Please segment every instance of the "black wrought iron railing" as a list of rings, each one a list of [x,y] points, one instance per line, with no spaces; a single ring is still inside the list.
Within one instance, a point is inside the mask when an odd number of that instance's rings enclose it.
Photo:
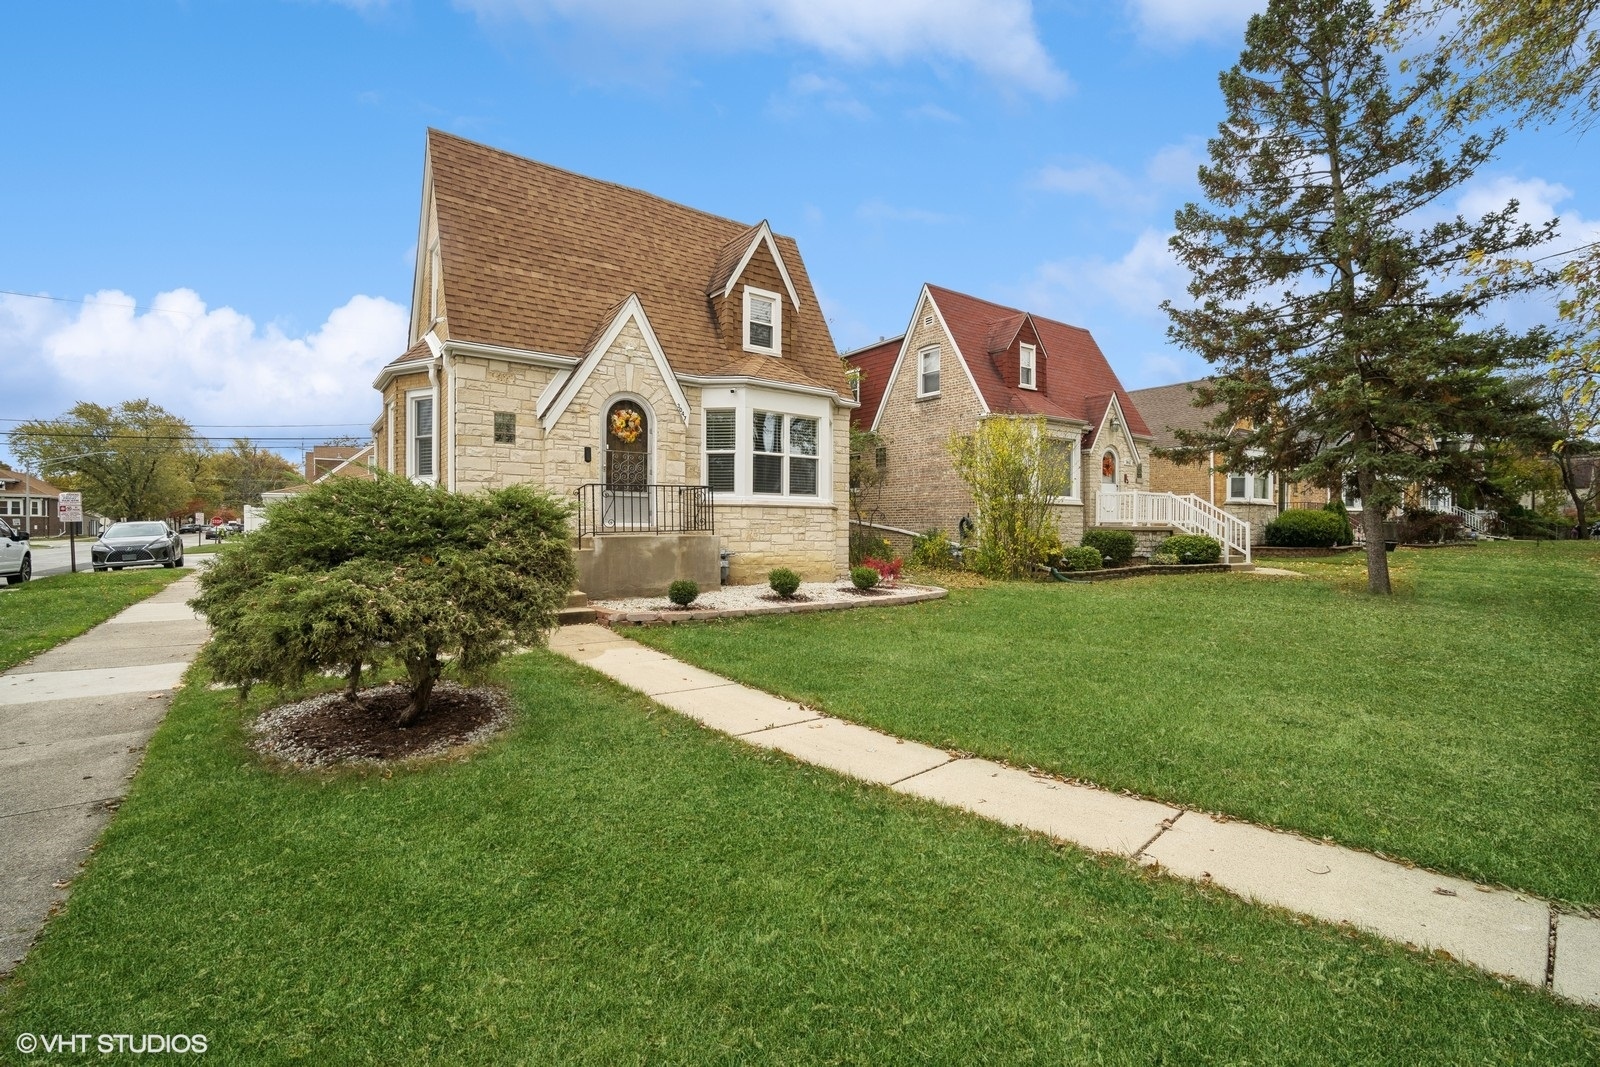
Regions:
[[[576,534],[580,547],[585,536],[612,533],[659,533],[714,532],[714,509],[711,488],[704,486],[652,483],[621,484],[589,483],[577,488]]]

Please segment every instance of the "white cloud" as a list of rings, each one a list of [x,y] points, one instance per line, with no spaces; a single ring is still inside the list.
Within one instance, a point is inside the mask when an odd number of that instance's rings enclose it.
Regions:
[[[1557,236],[1550,244],[1550,250],[1561,251],[1600,241],[1600,221],[1589,219],[1576,210],[1563,209],[1559,206],[1574,195],[1571,188],[1539,178],[1520,178],[1508,176],[1496,176],[1483,180],[1471,182],[1464,188],[1455,208],[1468,219],[1477,219],[1490,212],[1501,210],[1512,200],[1518,201],[1518,221],[1537,227],[1558,217]]]
[[[963,123],[961,116],[937,105],[930,103],[926,103],[905,112],[906,117],[913,119],[928,119],[941,122],[952,123]]]
[[[1216,42],[1237,40],[1242,44],[1244,29],[1250,16],[1265,9],[1267,0],[1128,0],[1128,6],[1142,37],[1155,43],[1179,44],[1200,40]]]
[[[830,113],[841,115],[864,122],[872,117],[871,109],[852,96],[848,87],[838,79],[806,72],[791,79],[784,93],[776,95],[769,101],[768,110],[774,115],[785,118],[797,117],[809,107],[815,105]]]
[[[456,0],[457,6],[489,19],[519,18],[539,24],[553,19],[581,24],[658,47],[731,51],[796,44],[848,62],[954,60],[969,64],[999,82],[1046,96],[1060,95],[1070,84],[1046,51],[1034,25],[1031,0],[755,0]]]
[[[401,352],[407,330],[405,309],[384,298],[359,295],[332,311],[321,325],[302,336],[291,336],[275,325],[258,326],[250,317],[228,307],[208,308],[194,290],[178,289],[160,294],[143,310],[132,296],[116,290],[99,291],[78,304],[0,295],[0,362],[25,359],[33,370],[24,393],[7,396],[14,411],[46,418],[81,400],[110,404],[144,396],[196,424],[371,423],[379,402],[370,382],[379,368]]]
[[[1147,210],[1156,204],[1159,194],[1194,185],[1198,168],[1203,159],[1199,139],[1191,139],[1161,148],[1147,162],[1141,175],[1131,175],[1103,161],[1088,160],[1069,165],[1053,164],[1040,169],[1027,182],[1032,188],[1071,195],[1086,196],[1112,207]]]
[[[878,198],[874,198],[859,205],[856,211],[856,216],[864,221],[877,223],[890,222],[908,222],[924,224],[942,224],[958,221],[958,216],[911,207],[896,206]]]
[[[1087,324],[1097,308],[1107,308],[1135,318],[1166,321],[1160,305],[1164,299],[1184,300],[1188,275],[1174,258],[1168,243],[1171,233],[1146,228],[1122,257],[1112,260],[1096,256],[1067,258],[1042,264],[1023,289],[1025,306],[1050,311],[1057,308]]]

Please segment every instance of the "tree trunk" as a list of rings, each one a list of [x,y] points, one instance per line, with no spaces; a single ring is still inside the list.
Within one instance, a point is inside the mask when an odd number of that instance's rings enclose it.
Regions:
[[[1588,539],[1585,503],[1576,483],[1577,475],[1571,456],[1564,451],[1557,453],[1557,466],[1563,486],[1574,506],[1577,524],[1577,539]]]
[[[1383,510],[1374,503],[1373,498],[1377,480],[1369,470],[1356,473],[1362,497],[1362,524],[1365,535],[1369,594],[1390,595],[1391,588],[1384,532]]]
[[[362,675],[363,662],[359,658],[350,662],[347,674],[347,697],[351,702],[359,703],[359,693]]]
[[[432,691],[440,673],[441,667],[436,653],[431,651],[407,660],[407,670],[411,691],[411,703],[396,722],[401,729],[411,726],[428,711]]]

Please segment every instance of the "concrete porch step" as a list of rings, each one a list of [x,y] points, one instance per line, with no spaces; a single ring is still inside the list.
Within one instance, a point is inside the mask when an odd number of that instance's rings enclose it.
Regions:
[[[558,626],[565,626],[592,623],[597,619],[597,613],[589,604],[589,598],[582,590],[574,590],[569,593],[565,606],[558,614]]]

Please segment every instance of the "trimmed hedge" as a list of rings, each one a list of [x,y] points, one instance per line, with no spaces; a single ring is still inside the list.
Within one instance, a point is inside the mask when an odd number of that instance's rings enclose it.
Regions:
[[[1097,550],[1109,566],[1125,566],[1132,558],[1135,547],[1135,539],[1133,534],[1127,531],[1098,528],[1092,528],[1085,531],[1082,537],[1082,546]]]
[[[1102,555],[1098,549],[1086,546],[1068,548],[1063,550],[1060,556],[1061,569],[1065,571],[1083,571],[1096,570],[1102,567]]]
[[[1180,534],[1170,537],[1158,547],[1155,554],[1174,556],[1179,564],[1207,564],[1219,562],[1221,556],[1221,545],[1217,540],[1205,535]]]
[[[880,572],[872,566],[862,565],[851,569],[850,574],[851,581],[856,589],[866,591],[878,585],[881,578]]]
[[[791,569],[785,568],[775,568],[769,574],[769,585],[776,594],[786,599],[793,596],[801,583],[799,575]]]
[[[1336,512],[1325,510],[1288,510],[1266,525],[1265,539],[1266,545],[1280,547],[1331,548],[1339,544],[1348,529],[1348,521]]]

